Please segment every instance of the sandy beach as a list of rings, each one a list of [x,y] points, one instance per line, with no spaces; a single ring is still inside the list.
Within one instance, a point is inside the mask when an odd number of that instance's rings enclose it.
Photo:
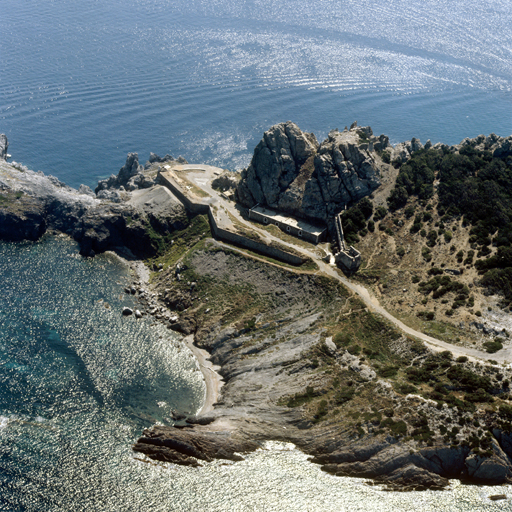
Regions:
[[[194,335],[188,335],[182,340],[185,344],[192,352],[198,361],[200,369],[204,377],[206,388],[204,405],[197,414],[205,414],[212,411],[219,395],[220,390],[223,384],[222,377],[215,371],[220,368],[214,365],[208,360],[209,356],[208,352],[193,345]]]

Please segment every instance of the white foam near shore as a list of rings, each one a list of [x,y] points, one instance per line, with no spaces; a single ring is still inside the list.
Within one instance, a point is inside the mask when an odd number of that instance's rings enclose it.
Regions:
[[[8,426],[9,420],[10,419],[4,416],[0,416],[0,430],[1,430]]]

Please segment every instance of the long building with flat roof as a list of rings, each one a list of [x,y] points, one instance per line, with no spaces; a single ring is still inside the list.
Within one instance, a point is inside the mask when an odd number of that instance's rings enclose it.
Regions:
[[[301,219],[297,219],[287,216],[268,208],[257,205],[249,210],[249,219],[258,221],[263,224],[271,224],[275,225],[285,232],[303,239],[312,243],[317,244],[325,239],[327,228],[312,224]]]

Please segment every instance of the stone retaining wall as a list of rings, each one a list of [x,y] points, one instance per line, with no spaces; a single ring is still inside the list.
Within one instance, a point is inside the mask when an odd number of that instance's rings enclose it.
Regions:
[[[181,201],[187,210],[193,213],[203,214],[207,213],[214,236],[219,239],[233,244],[265,255],[292,265],[297,266],[301,265],[305,261],[301,257],[282,250],[248,238],[244,236],[219,227],[216,221],[210,205],[202,203],[196,203],[191,200],[172,179],[167,178],[163,173],[159,172],[160,183],[170,189],[173,194]]]
[[[292,265],[297,266],[301,265],[305,261],[300,257],[277,248],[256,241],[224,229],[218,226],[210,207],[208,213],[210,222],[215,238],[234,244],[271,257],[278,260],[283,261]]]

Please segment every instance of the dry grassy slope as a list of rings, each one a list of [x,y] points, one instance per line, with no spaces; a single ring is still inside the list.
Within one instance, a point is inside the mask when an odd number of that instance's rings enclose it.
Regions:
[[[496,330],[506,329],[512,333],[512,316],[498,308],[499,296],[485,296],[485,290],[479,286],[479,276],[474,266],[458,262],[457,253],[462,249],[465,259],[468,252],[473,249],[477,260],[477,250],[471,247],[469,240],[470,226],[464,227],[461,219],[445,223],[443,228],[452,233],[452,240],[446,241],[444,235],[438,236],[436,245],[431,248],[431,260],[427,261],[422,252],[427,246],[427,238],[420,233],[410,233],[416,214],[427,212],[432,213],[432,221],[422,223],[427,235],[430,230],[439,230],[441,221],[436,209],[437,197],[429,203],[432,207],[423,206],[415,199],[408,203],[415,206],[415,214],[407,219],[403,209],[388,213],[385,218],[375,224],[375,233],[369,233],[355,246],[361,251],[363,263],[355,278],[371,288],[384,307],[412,327],[449,342],[480,348],[483,342],[491,340],[492,336],[483,334],[482,330],[470,325],[476,321]],[[474,307],[458,307],[451,316],[445,314],[452,309],[456,293],[449,293],[439,299],[433,299],[431,292],[427,297],[418,291],[418,284],[412,280],[427,281],[433,277],[427,272],[435,267],[445,270],[457,270],[463,273],[451,278],[468,286],[474,299]],[[374,205],[386,205],[385,200],[392,188],[388,182],[386,187],[379,189],[374,195]],[[422,312],[435,312],[435,321],[425,321],[417,316]],[[406,252],[402,257],[397,252],[401,247]],[[493,247],[491,255],[497,251]]]
[[[512,430],[510,420],[501,420],[495,412],[500,405],[507,404],[512,373],[506,369],[453,360],[445,354],[432,354],[420,343],[406,337],[365,308],[364,304],[338,283],[323,277],[272,266],[218,246],[213,240],[203,240],[185,252],[181,258],[182,270],[177,278],[175,260],[153,275],[153,285],[165,303],[181,296],[187,303],[187,311],[179,310],[180,318],[190,317],[196,343],[210,351],[213,363],[221,365],[225,384],[213,414],[237,429],[240,435],[252,440],[281,439],[295,443],[329,472],[383,478],[392,471],[405,472],[413,466],[449,476],[428,461],[435,459],[457,468],[452,478],[463,471],[465,458],[481,452],[494,464],[507,471],[508,465],[496,462],[498,455],[493,454],[491,433],[496,426]],[[474,397],[462,390],[448,391],[443,385],[450,385],[446,371],[451,367],[487,377],[495,397],[484,396],[486,402],[473,406]],[[418,482],[423,486],[444,485],[442,481],[431,482],[420,475]],[[418,380],[408,374],[411,369],[424,373]],[[411,483],[400,476],[396,483],[407,486]],[[430,399],[435,391],[440,402]],[[423,378],[427,365],[429,378]],[[495,451],[501,457],[502,453],[496,445]]]

